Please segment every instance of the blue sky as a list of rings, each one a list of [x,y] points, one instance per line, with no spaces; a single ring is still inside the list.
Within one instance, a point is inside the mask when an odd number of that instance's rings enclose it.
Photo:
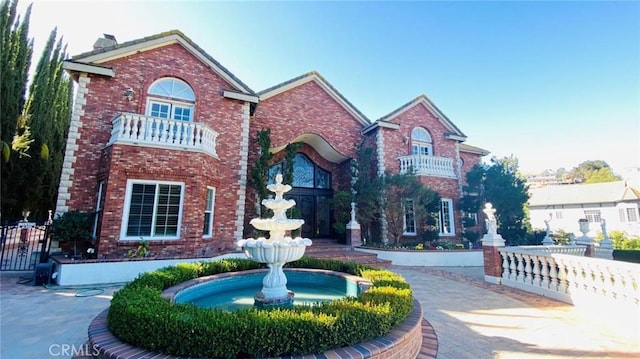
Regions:
[[[640,167],[640,2],[588,1],[553,2],[425,1],[420,2],[374,1],[345,2],[153,1],[34,1],[30,31],[37,56],[51,30],[56,26],[71,55],[91,50],[93,42],[104,33],[114,34],[120,43],[173,29],[181,31],[254,90],[259,91],[313,70],[317,71],[373,122],[421,94],[427,95],[468,137],[467,143],[492,151],[490,157],[517,156],[524,171],[575,167],[584,160],[605,160],[619,173],[624,174],[625,167]],[[21,0],[19,9],[24,9],[30,2]]]

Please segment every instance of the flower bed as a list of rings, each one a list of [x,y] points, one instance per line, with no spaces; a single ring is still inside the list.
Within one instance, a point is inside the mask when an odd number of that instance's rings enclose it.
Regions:
[[[162,290],[194,278],[228,272],[259,268],[260,264],[247,260],[237,259],[203,263],[183,264],[144,274],[116,293],[112,301],[108,316],[109,329],[123,341],[147,349],[174,355],[196,357],[235,358],[244,354],[258,357],[315,353],[358,343],[386,334],[396,325],[404,320],[412,310],[414,304],[411,290],[402,277],[394,273],[356,264],[327,260],[306,258],[290,263],[290,267],[298,267],[333,270],[360,276],[372,282],[374,286],[357,298],[347,298],[310,307],[295,307],[260,310],[252,308],[229,312],[217,309],[206,309],[184,304],[172,304],[160,295]]]

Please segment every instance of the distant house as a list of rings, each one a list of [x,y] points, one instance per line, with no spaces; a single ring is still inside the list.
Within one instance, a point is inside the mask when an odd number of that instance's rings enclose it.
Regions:
[[[257,197],[247,178],[261,151],[254,137],[259,130],[270,129],[273,159],[269,165],[271,175],[284,165],[286,144],[301,143],[292,162],[293,172],[292,191],[287,195],[295,200],[305,222],[301,235],[311,238],[336,238],[333,225],[336,221],[331,204],[335,192],[349,191],[352,180],[351,163],[356,157],[356,146],[362,142],[375,150],[378,173],[400,173],[413,168],[424,184],[438,191],[442,199],[439,227],[441,238],[462,241],[461,213],[457,208],[466,174],[488,151],[465,144],[466,136],[423,94],[376,122],[371,122],[318,73],[310,72],[256,93],[182,33],[175,30],[119,44],[113,39],[100,39],[92,51],[74,56],[62,64],[77,84],[77,88],[56,209],[57,215],[74,210],[96,214],[93,235],[99,258],[122,258],[142,240],[148,240],[153,253],[160,256],[209,256],[235,249],[234,241],[253,234],[248,222],[257,205]],[[407,208],[405,235],[408,239],[420,239],[422,227]]]
[[[605,218],[607,233],[616,230],[623,231],[632,236],[640,236],[640,191],[629,186],[626,181],[618,181],[604,183],[548,186],[530,189],[530,196],[529,203],[531,223],[534,229],[545,228],[545,220],[549,220],[551,230],[562,230],[580,235],[578,229],[578,219],[585,218],[590,222],[589,236],[595,236],[601,232],[601,220]]]

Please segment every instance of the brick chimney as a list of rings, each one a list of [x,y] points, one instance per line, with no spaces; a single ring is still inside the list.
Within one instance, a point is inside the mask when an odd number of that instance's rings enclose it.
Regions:
[[[96,50],[112,46],[117,45],[117,42],[115,36],[110,34],[102,34],[105,36],[97,39],[93,46],[94,50]]]

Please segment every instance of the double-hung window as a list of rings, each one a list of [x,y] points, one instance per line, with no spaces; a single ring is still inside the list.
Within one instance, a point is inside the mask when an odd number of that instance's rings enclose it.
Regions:
[[[619,214],[621,223],[622,222],[637,222],[638,220],[638,211],[637,209],[632,207],[627,207],[629,208],[619,208]]]
[[[440,236],[454,236],[455,234],[454,216],[453,207],[453,201],[450,199],[441,199],[441,207],[439,217],[439,232]]]
[[[125,202],[125,212],[123,218],[122,240],[134,240],[149,239],[154,240],[179,239],[182,210],[183,205],[184,183],[178,182],[161,182],[142,180],[128,180]]]
[[[404,200],[404,235],[416,235],[416,228],[415,215],[414,200]]]
[[[207,238],[211,238],[213,235],[214,208],[215,206],[215,188],[211,187],[207,187],[206,198],[204,213],[204,218],[203,237]]]
[[[584,210],[584,214],[589,223],[597,223],[601,222],[601,214],[600,210]]]

